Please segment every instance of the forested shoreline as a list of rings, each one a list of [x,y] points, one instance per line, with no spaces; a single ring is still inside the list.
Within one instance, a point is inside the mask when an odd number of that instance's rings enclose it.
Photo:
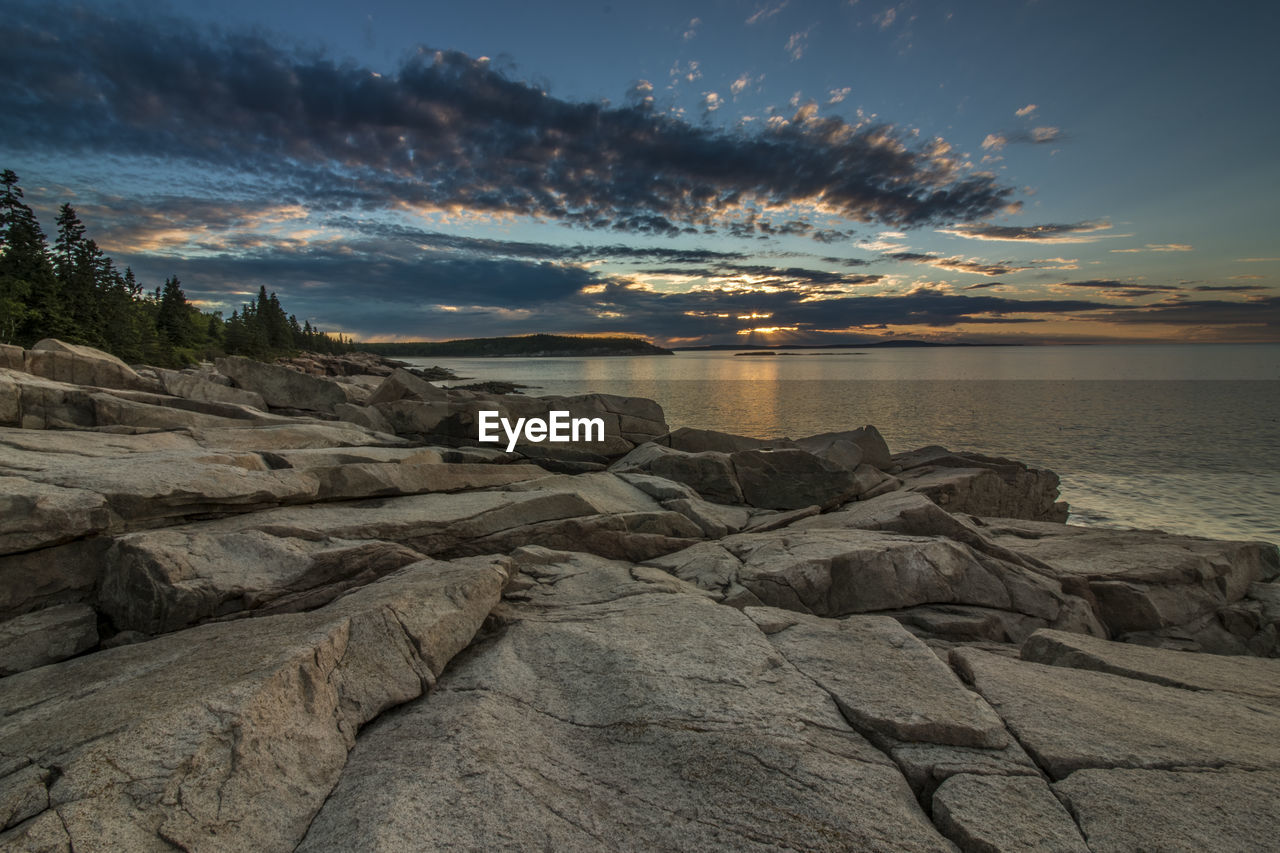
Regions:
[[[148,290],[127,266],[122,272],[87,233],[85,226],[70,203],[60,206],[52,247],[32,209],[25,202],[17,174],[7,169],[0,173],[0,342],[27,347],[46,337],[102,349],[128,362],[175,368],[223,355],[239,355],[266,360],[303,351],[335,353],[353,350],[352,340],[323,332],[285,312],[276,294],[261,286],[257,297],[225,318],[221,311],[203,311],[188,300],[176,275],[168,277],[162,285]]]

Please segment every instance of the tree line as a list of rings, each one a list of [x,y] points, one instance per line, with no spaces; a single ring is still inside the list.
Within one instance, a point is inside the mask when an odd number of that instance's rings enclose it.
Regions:
[[[175,368],[221,355],[241,355],[264,360],[305,351],[336,353],[354,349],[353,340],[323,332],[285,312],[276,295],[261,287],[258,296],[225,319],[220,311],[205,312],[189,302],[176,275],[149,292],[127,267],[122,272],[96,244],[70,204],[62,204],[56,221],[57,231],[52,248],[32,209],[26,205],[17,174],[7,169],[0,173],[0,342],[28,347],[41,339],[51,337],[104,350],[128,362]]]

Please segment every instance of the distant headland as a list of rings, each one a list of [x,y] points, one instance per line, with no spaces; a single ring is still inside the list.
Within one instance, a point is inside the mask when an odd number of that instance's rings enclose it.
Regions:
[[[384,356],[413,357],[539,357],[673,355],[672,351],[652,344],[640,338],[626,337],[568,336],[563,335],[536,334],[525,336],[466,339],[438,342],[416,341],[403,341],[380,343],[360,343],[359,349]]]

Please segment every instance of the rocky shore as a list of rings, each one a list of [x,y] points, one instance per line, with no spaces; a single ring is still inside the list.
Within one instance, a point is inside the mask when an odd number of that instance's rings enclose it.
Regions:
[[[1275,545],[1068,526],[1055,474],[1011,460],[930,447],[893,454],[874,427],[772,442],[668,425],[656,402],[601,394],[550,398],[446,388],[374,356],[269,365],[234,357],[184,372],[129,366],[101,352],[48,339],[31,350],[0,348],[0,850],[386,851],[456,849],[1087,851],[1276,849],[1280,832],[1280,562]],[[511,452],[475,442],[478,411],[519,419],[561,410],[606,422],[605,442],[519,445]]]

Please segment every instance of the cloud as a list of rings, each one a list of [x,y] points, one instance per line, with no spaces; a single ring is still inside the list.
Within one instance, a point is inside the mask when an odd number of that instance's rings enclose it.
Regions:
[[[802,58],[807,48],[807,41],[811,28],[809,29],[791,34],[785,46],[785,50],[791,57],[792,61],[796,61]]]
[[[1262,327],[1266,329],[1268,338],[1273,340],[1280,339],[1280,296],[1250,298],[1245,301],[1193,300],[1159,303],[1114,313],[1102,314],[1098,318],[1108,322],[1125,323],[1152,323],[1188,326],[1236,326],[1244,329]]]
[[[1090,288],[1097,289],[1148,289],[1166,291],[1178,291],[1182,288],[1171,285],[1151,285],[1139,282],[1130,282],[1108,279],[1094,279],[1091,280],[1063,282],[1052,286],[1059,287]]]
[[[1161,253],[1168,252],[1186,252],[1193,251],[1193,247],[1188,244],[1179,244],[1171,243],[1169,244],[1147,244],[1140,248],[1111,249],[1110,252],[1115,253],[1130,253],[1153,252]]]
[[[745,73],[732,82],[730,86],[731,95],[736,96],[742,93],[752,82],[750,75]]]
[[[944,270],[971,273],[989,276],[999,276],[1030,269],[1030,266],[1018,266],[1009,262],[989,263],[956,257],[946,257],[934,254],[911,252],[894,252],[884,255],[889,259],[905,262],[925,264]]]
[[[1029,104],[1015,111],[1015,115],[1018,117],[1026,117],[1032,115],[1037,109],[1037,104]]]
[[[160,164],[216,182],[218,173],[253,176],[253,187],[264,196],[293,198],[309,207],[465,211],[476,214],[529,216],[577,226],[670,235],[690,227],[718,226],[750,204],[766,209],[820,200],[829,215],[904,226],[974,221],[1006,207],[1013,191],[988,174],[970,172],[894,127],[807,115],[758,127],[755,133],[701,127],[654,111],[642,101],[622,107],[566,101],[459,52],[420,49],[393,71],[377,74],[356,64],[282,49],[259,34],[208,32],[185,22],[157,17],[137,20],[84,7],[18,5],[10,10],[8,46],[0,58],[0,120],[9,150],[66,156],[119,157]],[[647,86],[636,84],[632,95],[648,98]]]
[[[1086,222],[1071,224],[1050,224],[1026,226],[1002,226],[986,223],[964,224],[938,230],[944,233],[976,240],[1045,243],[1089,243],[1111,235],[1103,235],[1095,233],[1112,228],[1109,222]]]
[[[827,104],[832,105],[843,102],[851,92],[851,87],[832,88],[828,93],[829,97]]]
[[[689,41],[696,37],[697,33],[697,29],[702,23],[700,18],[695,17],[690,20],[687,28],[682,35],[682,39],[685,41]]]
[[[783,2],[770,6],[762,6],[755,12],[745,20],[745,24],[750,26],[773,17],[787,7],[789,0],[783,0]]]
[[[892,26],[896,19],[898,10],[894,7],[888,7],[880,13],[873,15],[873,20],[882,30],[887,29]]]
[[[1239,292],[1243,293],[1268,291],[1269,288],[1257,285],[1203,285],[1192,288],[1193,291],[1200,292]]]
[[[1076,288],[1095,290],[1102,296],[1114,299],[1132,299],[1154,295],[1181,294],[1183,290],[1180,286],[1151,284],[1140,282],[1123,281],[1108,279],[1094,279],[1092,280],[1062,282],[1048,286],[1054,290]]]
[[[706,92],[703,96],[702,106],[704,113],[708,114],[717,110],[724,104],[723,100],[719,94],[715,92]]]
[[[1033,128],[1029,131],[1019,130],[989,134],[982,140],[981,147],[985,150],[1001,151],[1006,145],[1013,143],[1044,144],[1060,141],[1065,137],[1060,128],[1046,126]]]

